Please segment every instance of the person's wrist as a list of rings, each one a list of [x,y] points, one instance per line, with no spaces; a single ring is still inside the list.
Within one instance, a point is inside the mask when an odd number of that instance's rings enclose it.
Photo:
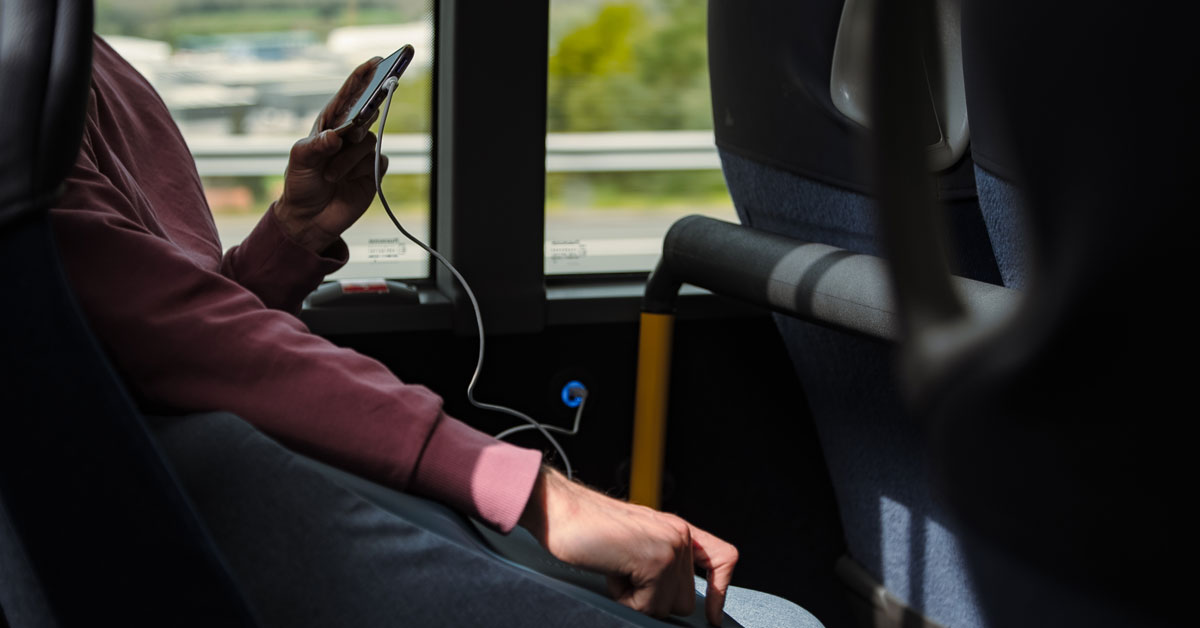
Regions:
[[[315,254],[319,254],[327,249],[337,240],[338,236],[329,234],[316,227],[309,221],[295,218],[296,213],[289,208],[284,200],[280,199],[273,204],[271,208],[276,220],[284,234],[294,243]]]
[[[528,502],[518,521],[518,525],[529,531],[541,544],[545,546],[545,541],[547,525],[547,477],[553,472],[549,467],[542,465],[533,486]]]
[[[570,534],[565,529],[576,515],[578,506],[575,490],[587,490],[576,484],[552,467],[543,464],[540,470],[529,500],[518,523],[529,531],[544,547],[557,556],[553,535],[560,539],[563,534]]]

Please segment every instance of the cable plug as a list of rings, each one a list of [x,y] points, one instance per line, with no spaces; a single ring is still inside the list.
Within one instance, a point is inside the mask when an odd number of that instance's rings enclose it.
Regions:
[[[583,384],[578,381],[573,380],[566,383],[561,392],[561,400],[568,408],[577,408],[582,404],[588,393],[587,389]]]

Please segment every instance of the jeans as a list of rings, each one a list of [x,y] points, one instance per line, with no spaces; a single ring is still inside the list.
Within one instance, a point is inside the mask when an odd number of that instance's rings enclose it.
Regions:
[[[234,415],[212,414],[150,419],[150,426],[261,622],[267,626],[472,626],[667,626],[588,590],[573,586],[486,552],[467,520],[438,504],[400,493],[292,453]],[[818,628],[821,624],[803,609],[779,598],[734,587],[727,593],[726,612],[743,626],[790,626]],[[702,625],[703,600],[699,600],[690,625]],[[512,534],[536,543],[519,528]]]

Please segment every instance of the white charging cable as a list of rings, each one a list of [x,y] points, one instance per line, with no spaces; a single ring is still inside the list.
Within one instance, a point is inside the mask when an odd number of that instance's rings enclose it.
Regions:
[[[579,400],[574,419],[573,426],[570,430],[556,426],[544,424],[539,424],[547,430],[569,435],[574,435],[578,434],[585,404],[586,406],[587,390],[581,384],[570,388],[570,392],[573,397]],[[532,425],[519,425],[503,431],[495,436],[498,439],[505,439],[513,434],[536,428]]]
[[[388,93],[382,114],[379,119],[377,142],[375,154],[375,173],[376,189],[379,199],[387,214],[399,231],[406,237],[427,252],[452,273],[467,295],[473,307],[479,338],[479,349],[477,363],[467,388],[467,400],[476,408],[506,414],[522,420],[528,423],[502,432],[496,438],[502,438],[517,431],[536,429],[549,441],[562,459],[568,478],[573,478],[573,468],[565,451],[548,430],[553,430],[572,435],[577,432],[584,403],[579,406],[573,430],[569,431],[553,426],[547,426],[516,410],[498,405],[480,402],[475,399],[474,391],[479,379],[484,359],[485,337],[483,323],[479,304],[470,286],[458,270],[442,255],[408,232],[397,219],[386,200],[382,187],[382,142],[385,124],[392,99],[398,80],[393,77],[386,80],[383,87]]]

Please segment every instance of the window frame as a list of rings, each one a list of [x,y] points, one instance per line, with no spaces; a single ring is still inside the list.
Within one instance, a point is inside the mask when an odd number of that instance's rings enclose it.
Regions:
[[[433,183],[433,239],[438,250],[450,260],[470,282],[483,312],[485,328],[491,333],[535,333],[545,325],[544,229],[545,135],[549,0],[515,3],[439,0],[435,8],[435,70]],[[439,265],[431,272],[439,289],[455,304],[454,329],[465,332],[474,330],[473,314],[464,294],[450,273]]]
[[[469,280],[480,305],[488,335],[538,333],[550,324],[636,321],[648,272],[546,276],[544,259],[546,131],[550,0],[513,3],[484,2],[477,0],[434,0],[434,39],[431,167],[431,242]],[[475,335],[475,317],[466,295],[448,271],[431,258],[429,279],[412,281],[421,293],[421,304],[394,306],[319,308],[305,307],[302,317],[315,333],[342,334],[453,328],[458,334]],[[697,288],[686,287],[681,296],[689,318],[763,316],[763,309],[730,301]]]

